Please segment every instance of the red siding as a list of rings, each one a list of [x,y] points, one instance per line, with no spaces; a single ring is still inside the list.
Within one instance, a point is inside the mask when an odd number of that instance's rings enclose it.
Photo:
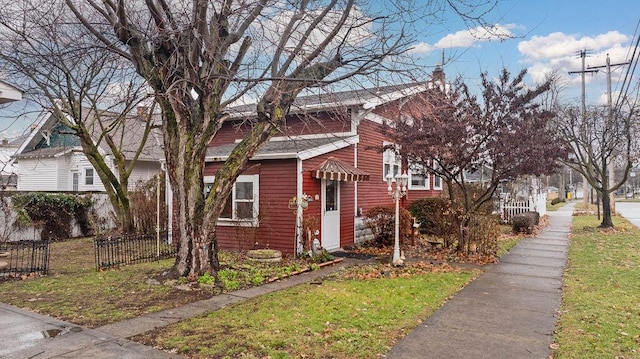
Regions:
[[[295,213],[288,208],[288,202],[296,193],[296,160],[270,160],[264,161],[243,174],[259,174],[259,227],[225,226],[219,225],[217,229],[217,240],[221,249],[236,250],[246,250],[256,248],[268,248],[280,250],[286,253],[293,253],[295,249]],[[220,167],[222,163],[210,163],[205,170],[205,175],[215,175],[215,170]]]
[[[327,133],[346,132],[351,131],[351,125],[350,114],[346,111],[335,112],[309,113],[302,115],[291,115],[286,118],[285,125],[282,130],[277,136],[292,136]],[[234,143],[237,139],[241,139],[252,127],[252,120],[237,121],[228,121],[224,123],[211,142],[209,146],[217,146],[225,144]]]
[[[394,206],[392,198],[388,195],[386,182],[383,178],[383,158],[382,154],[379,150],[385,141],[390,142],[390,140],[381,133],[381,125],[365,119],[361,121],[357,131],[360,136],[360,141],[358,145],[358,167],[370,174],[370,181],[358,183],[358,206],[365,213],[370,209],[376,206]],[[441,191],[437,190],[410,190],[407,194],[401,201],[401,205],[406,208],[414,200],[427,197],[437,197]],[[429,188],[434,188],[431,183]]]
[[[358,128],[358,132],[360,140],[358,147],[358,167],[370,174],[370,180],[366,182],[358,182],[358,206],[365,213],[374,206],[392,206],[393,202],[391,198],[387,193],[387,185],[383,178],[383,156],[379,149],[383,146],[383,141],[389,141],[381,134],[380,125],[368,120],[362,120]]]

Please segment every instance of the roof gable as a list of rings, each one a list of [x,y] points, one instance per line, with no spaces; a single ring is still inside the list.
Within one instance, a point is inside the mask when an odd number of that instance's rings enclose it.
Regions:
[[[80,141],[76,134],[49,110],[45,110],[40,116],[35,127],[22,144],[16,153],[16,157],[32,157],[36,155],[48,157],[54,156],[72,149],[81,150]],[[136,116],[129,116],[123,121],[119,121],[116,114],[105,111],[100,114],[104,125],[110,127],[108,135],[110,139],[116,144],[127,159],[132,159],[144,137],[145,123]],[[162,134],[154,127],[149,135],[138,160],[149,161],[161,161],[164,157],[162,142]],[[94,139],[97,143],[100,151],[105,154],[112,152],[106,142],[106,137],[98,121],[91,121],[91,116],[95,115],[94,110],[84,109],[83,114]],[[72,122],[70,118],[66,119]]]
[[[22,99],[23,91],[16,87],[4,81],[0,80],[0,104],[8,103],[9,102],[18,101]]]

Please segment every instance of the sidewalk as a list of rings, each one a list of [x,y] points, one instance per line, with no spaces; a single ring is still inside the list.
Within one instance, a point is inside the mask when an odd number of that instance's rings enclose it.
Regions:
[[[35,359],[56,358],[129,359],[157,358],[161,359],[178,358],[183,357],[165,352],[124,339],[189,318],[258,296],[316,280],[342,268],[353,264],[355,260],[345,259],[343,262],[315,271],[305,273],[279,281],[264,285],[221,295],[173,309],[147,315],[93,329],[86,328],[1,303],[0,310],[0,359],[16,359],[31,358]]]
[[[568,243],[574,203],[570,203],[555,212],[549,212],[549,224],[537,237],[524,239],[496,264],[458,293],[446,304],[411,333],[395,345],[387,355],[386,359],[437,358],[492,358],[524,358],[547,359],[551,353],[550,345],[553,341],[553,333],[556,322],[556,312],[560,307],[563,274],[567,256]]]

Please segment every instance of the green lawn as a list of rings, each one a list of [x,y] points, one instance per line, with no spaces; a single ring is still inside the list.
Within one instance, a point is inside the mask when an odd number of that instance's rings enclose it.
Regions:
[[[193,358],[379,358],[389,350],[396,341],[418,325],[475,276],[473,272],[461,271],[436,272],[417,275],[408,274],[363,280],[366,275],[362,268],[354,268],[361,279],[342,279],[340,275],[319,284],[307,284],[261,297],[162,329],[154,333],[141,336],[135,340],[181,353]],[[372,273],[379,273],[380,269],[374,267]]]
[[[596,228],[599,222],[595,216],[579,216],[574,218],[569,254],[569,260],[565,276],[562,310],[557,330],[556,341],[558,345],[554,358],[558,359],[573,358],[588,359],[613,358],[640,358],[640,231],[620,217],[614,217],[615,230],[603,230]]]

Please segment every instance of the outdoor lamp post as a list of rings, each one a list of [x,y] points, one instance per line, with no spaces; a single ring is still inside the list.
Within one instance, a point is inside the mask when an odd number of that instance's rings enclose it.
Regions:
[[[392,264],[395,266],[399,266],[403,264],[403,261],[400,256],[399,237],[399,199],[406,195],[409,175],[405,172],[404,174],[393,176],[390,172],[386,177],[388,185],[388,193],[393,199],[395,203],[395,222],[394,247],[392,259]],[[392,187],[395,182],[395,188]]]

